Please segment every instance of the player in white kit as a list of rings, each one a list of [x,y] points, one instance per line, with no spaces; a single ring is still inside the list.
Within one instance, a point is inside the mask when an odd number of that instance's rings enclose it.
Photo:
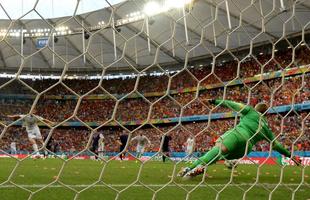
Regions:
[[[141,133],[141,134],[138,135],[131,139],[131,141],[135,141],[135,140],[137,141],[136,152],[137,153],[136,156],[138,158],[140,158],[143,154],[144,153],[146,144],[150,144],[151,143],[149,139]]]
[[[9,115],[8,117],[15,119],[22,118],[23,123],[23,127],[25,127],[28,135],[28,138],[32,145],[34,152],[36,152],[36,155],[39,155],[38,146],[36,142],[37,139],[43,146],[44,143],[38,124],[39,121],[43,121],[47,123],[52,124],[53,122],[33,114],[29,114],[31,115]]]
[[[98,147],[98,154],[99,158],[100,158],[102,159],[104,155],[105,147],[105,142],[104,144],[105,140],[104,142],[105,139],[102,133],[99,134]]]
[[[10,145],[10,154],[13,155],[17,154],[16,142],[14,141],[12,141]]]
[[[191,136],[187,139],[186,144],[186,155],[189,160],[190,160],[192,153],[193,155],[195,143],[194,137]]]

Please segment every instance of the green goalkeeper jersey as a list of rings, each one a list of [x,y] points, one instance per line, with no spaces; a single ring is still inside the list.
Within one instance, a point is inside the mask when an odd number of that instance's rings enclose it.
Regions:
[[[265,117],[260,113],[256,111],[253,107],[249,106],[243,104],[228,100],[215,100],[215,104],[224,106],[229,108],[241,114],[240,122],[234,129],[235,134],[237,134],[237,137],[242,137],[247,140],[249,140],[254,146],[258,141],[266,140],[273,143],[273,148],[280,153],[290,158],[290,152],[283,147],[279,142],[275,140],[275,137],[273,133],[270,129],[267,122]]]

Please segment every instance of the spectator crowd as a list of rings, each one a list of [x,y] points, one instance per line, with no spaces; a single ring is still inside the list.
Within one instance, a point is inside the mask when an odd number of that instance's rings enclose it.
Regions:
[[[116,121],[120,123],[127,123],[131,121],[144,121],[175,117],[199,115],[206,115],[212,113],[226,112],[231,110],[223,107],[216,107],[208,103],[208,99],[228,99],[248,104],[253,106],[261,101],[268,102],[272,107],[277,106],[308,102],[310,101],[310,72],[287,77],[283,77],[249,83],[243,83],[235,86],[223,85],[225,82],[240,78],[252,77],[258,74],[306,65],[310,63],[310,53],[308,49],[303,48],[296,50],[293,58],[291,50],[279,51],[271,60],[271,55],[260,55],[254,58],[249,58],[239,62],[235,60],[217,64],[212,70],[212,66],[191,67],[178,73],[172,74],[164,74],[160,76],[145,76],[120,79],[103,80],[101,87],[96,88],[100,80],[64,80],[62,84],[53,85],[59,80],[46,79],[42,80],[30,80],[16,81],[3,85],[8,80],[4,78],[0,79],[0,119],[8,124],[11,122],[7,115],[28,113],[35,102],[36,114],[49,120],[59,123],[69,118],[72,121],[104,123],[111,121]],[[197,150],[203,151],[210,148],[218,137],[229,129],[234,127],[235,119],[222,119],[209,122],[192,122],[176,126],[172,124],[164,125],[146,125],[131,134],[135,135],[141,132],[152,141],[147,151],[158,151],[162,134],[170,134],[172,138],[171,151],[184,151],[184,143],[191,134],[196,134],[196,141],[202,141],[196,144]],[[281,113],[268,115],[269,123],[272,129],[287,148],[293,147],[299,150],[310,150],[310,143],[308,139],[310,135],[310,117],[308,112],[292,112],[287,115]],[[58,127],[53,132],[43,127],[42,132],[45,137],[50,133],[57,144],[57,152],[73,152],[87,149],[87,144],[91,136],[91,132],[87,127],[75,128],[63,128]],[[23,128],[16,126],[10,126],[0,139],[0,149],[7,150],[11,142],[15,141],[20,150],[32,151]],[[106,138],[106,151],[117,151],[118,147],[116,140],[123,130],[119,127],[106,126],[101,129]],[[185,88],[195,88],[220,83],[222,87],[184,92]],[[60,97],[67,95],[84,95],[81,99],[50,98],[46,95],[54,95]],[[270,146],[266,143],[260,143],[254,147],[258,151],[266,151]],[[31,88],[38,92],[44,91],[37,102],[26,96],[36,94]],[[109,95],[109,98],[91,98],[97,95]],[[158,95],[145,96],[143,94],[157,91]],[[135,93],[137,97],[126,95],[131,92]],[[21,95],[17,98],[9,97],[9,95]],[[178,90],[178,93],[170,93],[171,90]],[[128,147],[133,150],[133,144]],[[139,86],[134,90],[136,84]]]
[[[117,152],[119,148],[117,141],[120,135],[125,132],[133,137],[141,133],[150,139],[151,145],[147,146],[146,150],[154,152],[158,151],[160,147],[161,137],[164,133],[172,137],[171,146],[171,151],[180,152],[185,150],[185,142],[190,135],[195,136],[196,144],[195,148],[198,151],[204,152],[214,145],[215,140],[226,131],[234,127],[235,123],[235,119],[224,119],[220,120],[212,120],[210,123],[206,122],[198,122],[182,123],[182,125],[171,124],[164,126],[144,126],[139,129],[132,132],[126,131],[119,127],[105,127],[97,131],[105,135],[105,149],[109,152]],[[310,122],[309,113],[305,112],[301,112],[292,114],[284,118],[282,115],[276,114],[267,115],[269,125],[279,141],[288,149],[293,148],[299,151],[310,151],[310,142],[308,138],[310,137]],[[92,131],[86,128],[75,128],[71,127],[63,128],[59,127],[52,131],[47,128],[42,128],[41,132],[44,138],[51,133],[53,143],[57,143],[56,152],[68,152],[75,153],[87,150],[89,146],[87,146],[88,142],[92,140]],[[14,126],[7,129],[3,137],[0,141],[1,150],[9,150],[9,146],[12,141],[16,142],[19,150],[32,152],[32,148],[29,142],[24,128]],[[254,148],[255,151],[269,151],[270,144],[266,141],[257,144]],[[135,143],[130,143],[128,151],[135,151]],[[283,122],[283,128],[280,127]]]

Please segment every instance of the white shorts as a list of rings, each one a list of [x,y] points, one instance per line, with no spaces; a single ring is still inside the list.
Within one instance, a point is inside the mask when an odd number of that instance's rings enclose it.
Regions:
[[[11,154],[16,154],[17,150],[16,148],[11,148],[10,150]]]
[[[99,145],[98,150],[98,152],[103,152],[104,150],[104,145]]]
[[[40,131],[39,128],[35,128],[31,130],[29,130],[27,131],[28,135],[28,138],[33,139],[42,139],[42,136]]]
[[[145,146],[137,145],[136,152],[138,153],[142,153],[143,154],[145,150]]]

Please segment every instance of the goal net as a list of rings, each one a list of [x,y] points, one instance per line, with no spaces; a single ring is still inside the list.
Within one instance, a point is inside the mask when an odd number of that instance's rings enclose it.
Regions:
[[[310,49],[309,42],[310,2],[305,0],[132,0],[109,0],[103,1],[81,0],[43,0],[12,1],[1,0],[0,5],[0,188],[1,200],[26,199],[187,199],[310,199],[310,141],[310,75]],[[263,102],[267,107],[258,113],[255,106]],[[177,175],[181,171],[188,170],[183,178]],[[201,166],[202,174],[194,174]]]

